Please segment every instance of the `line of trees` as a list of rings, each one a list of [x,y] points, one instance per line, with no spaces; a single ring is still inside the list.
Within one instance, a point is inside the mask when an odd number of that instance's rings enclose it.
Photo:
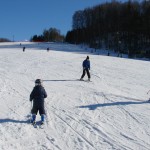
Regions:
[[[72,21],[73,19],[72,30],[67,32],[66,39],[67,42],[76,44],[83,43],[87,44],[91,47],[98,49],[102,48],[111,49],[119,53],[124,53],[129,54],[130,57],[134,57],[135,55],[141,57],[150,57],[150,1],[145,0],[141,2],[134,1],[128,0],[130,1],[122,3],[114,0],[112,2],[108,3],[101,4],[93,7],[82,10],[76,11],[73,16]]]
[[[10,42],[10,40],[5,38],[0,38],[0,42]]]
[[[30,41],[37,42],[63,42],[64,40],[64,36],[60,34],[60,31],[58,29],[54,28],[49,28],[48,30],[46,29],[44,30],[42,35],[34,35],[30,40]]]

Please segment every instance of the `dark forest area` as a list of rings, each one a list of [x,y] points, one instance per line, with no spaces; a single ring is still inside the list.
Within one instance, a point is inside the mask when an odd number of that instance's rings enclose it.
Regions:
[[[110,50],[112,50],[118,53],[126,54],[130,57],[145,57],[150,58],[150,1],[145,0],[141,2],[128,0],[128,2],[123,2],[113,1],[109,3],[106,3],[82,10],[77,11],[73,14],[72,21],[72,30],[67,32],[66,38],[66,42],[77,44],[86,44],[93,48],[98,49],[104,48]]]

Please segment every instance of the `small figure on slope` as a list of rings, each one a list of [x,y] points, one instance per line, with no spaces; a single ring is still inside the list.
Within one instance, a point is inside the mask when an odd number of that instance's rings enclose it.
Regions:
[[[89,81],[90,81],[90,77],[91,78],[89,70],[90,70],[90,63],[89,56],[87,56],[85,60],[84,60],[82,64],[83,68],[83,73],[80,79],[81,80],[83,80],[84,77],[87,72],[88,80]]]
[[[23,47],[23,52],[25,52],[25,47]]]
[[[47,52],[49,52],[49,46],[47,49]]]
[[[149,94],[150,90],[146,93]],[[150,97],[148,101],[150,102]]]
[[[48,97],[47,96],[47,94],[42,84],[42,80],[40,79],[36,79],[35,82],[35,86],[32,91],[30,95],[30,101],[34,100],[33,101],[33,106],[31,111],[32,115],[32,119],[31,121],[33,125],[36,124],[36,116],[39,110],[39,113],[41,117],[41,124],[44,124],[45,114],[44,102],[44,98]]]

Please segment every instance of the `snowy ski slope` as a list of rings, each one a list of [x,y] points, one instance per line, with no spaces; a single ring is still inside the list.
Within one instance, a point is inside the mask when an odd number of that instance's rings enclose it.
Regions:
[[[92,54],[80,47],[75,45],[56,43],[22,43],[21,47],[19,43],[0,43],[0,150],[150,150],[150,103],[147,102],[150,96],[147,92],[150,90],[150,62],[144,61],[97,55]],[[30,117],[31,104],[29,101],[29,96],[34,86],[34,80],[40,77],[43,81],[43,84],[48,94],[48,98],[45,99],[46,109],[47,114],[46,123],[44,129],[36,129],[28,123],[29,115]],[[87,82],[77,81],[80,77],[82,73],[82,62],[88,54],[90,56],[91,66],[91,78],[92,82]],[[22,51],[22,46],[26,46],[26,52]],[[49,52],[46,51],[47,47],[51,48]],[[36,121],[40,120],[39,115]]]

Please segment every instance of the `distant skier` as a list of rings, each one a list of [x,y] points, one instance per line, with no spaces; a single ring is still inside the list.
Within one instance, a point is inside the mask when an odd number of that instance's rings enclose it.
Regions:
[[[149,94],[150,90],[146,93]],[[150,101],[150,97],[149,100],[147,101]]]
[[[47,49],[47,52],[49,52],[49,46]]]
[[[82,64],[83,68],[83,73],[80,79],[81,80],[83,80],[84,77],[87,72],[88,80],[89,81],[90,81],[90,77],[91,78],[89,70],[90,70],[90,63],[89,56],[87,56],[85,60],[84,60]]]
[[[33,125],[36,123],[36,116],[39,110],[39,113],[41,117],[41,124],[44,124],[45,114],[44,102],[44,98],[48,97],[47,96],[47,94],[42,84],[42,80],[40,79],[36,79],[35,82],[35,86],[32,91],[30,95],[30,101],[34,100],[33,101],[33,106],[31,111],[32,115],[32,119],[31,121]]]
[[[25,51],[25,47],[23,47],[23,53]]]

